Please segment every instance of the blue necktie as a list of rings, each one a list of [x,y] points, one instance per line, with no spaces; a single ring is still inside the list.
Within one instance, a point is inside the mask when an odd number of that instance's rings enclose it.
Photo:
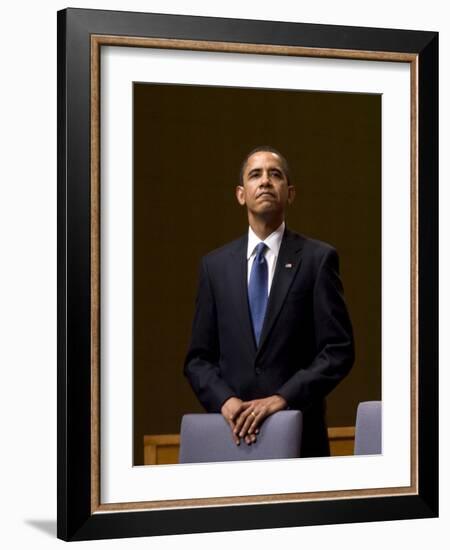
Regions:
[[[268,268],[264,253],[267,246],[261,241],[256,248],[256,256],[253,262],[249,283],[248,291],[249,297],[249,303],[256,342],[258,346],[261,333],[268,300]]]

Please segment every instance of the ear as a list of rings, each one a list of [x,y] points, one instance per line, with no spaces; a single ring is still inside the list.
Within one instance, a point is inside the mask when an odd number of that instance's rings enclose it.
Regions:
[[[287,201],[290,206],[293,202],[295,198],[296,192],[295,186],[293,185],[289,185],[288,190],[288,199]]]
[[[245,199],[245,194],[244,187],[240,185],[237,185],[235,189],[235,192],[237,200],[241,206],[244,206],[246,204]]]

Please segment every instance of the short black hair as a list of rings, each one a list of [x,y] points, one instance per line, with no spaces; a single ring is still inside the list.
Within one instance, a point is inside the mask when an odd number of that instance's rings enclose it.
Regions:
[[[254,148],[247,154],[243,161],[241,165],[239,176],[239,181],[241,186],[243,186],[244,180],[244,171],[247,163],[250,157],[255,154],[259,152],[270,152],[276,154],[280,159],[283,171],[284,172],[289,186],[290,184],[290,171],[288,163],[285,157],[276,149],[270,145],[263,145]]]

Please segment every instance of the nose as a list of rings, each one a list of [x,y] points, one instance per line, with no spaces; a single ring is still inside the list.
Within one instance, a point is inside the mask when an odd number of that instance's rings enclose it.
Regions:
[[[263,171],[262,175],[261,184],[264,185],[271,184],[271,181],[269,171]]]

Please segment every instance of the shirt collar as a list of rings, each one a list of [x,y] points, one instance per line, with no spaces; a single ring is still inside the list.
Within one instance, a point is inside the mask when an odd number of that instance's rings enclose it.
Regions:
[[[255,251],[256,246],[261,242],[264,242],[271,251],[277,256],[280,248],[282,239],[284,233],[285,225],[284,220],[279,227],[274,231],[263,241],[256,235],[249,225],[248,239],[247,256],[247,261]]]

